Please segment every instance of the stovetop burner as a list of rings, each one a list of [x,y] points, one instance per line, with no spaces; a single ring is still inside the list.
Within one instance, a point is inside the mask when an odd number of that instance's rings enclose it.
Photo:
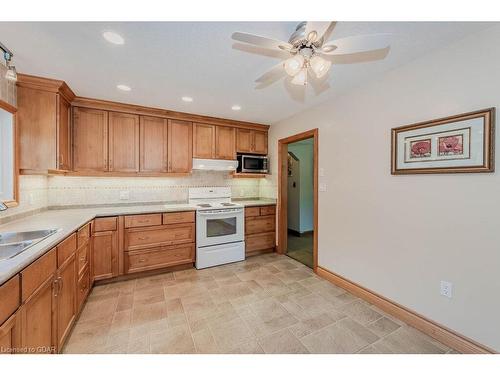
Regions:
[[[204,204],[197,204],[198,207],[207,208],[209,208],[213,206],[210,204],[206,204],[206,203]]]
[[[236,206],[236,204],[232,203],[227,203],[223,202],[222,204],[221,202],[221,206]]]

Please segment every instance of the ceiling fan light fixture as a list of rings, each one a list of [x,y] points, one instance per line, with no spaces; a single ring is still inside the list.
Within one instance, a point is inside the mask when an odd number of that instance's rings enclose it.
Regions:
[[[307,83],[307,69],[305,68],[303,68],[295,75],[291,81],[292,84],[297,85],[306,85]]]
[[[292,57],[288,59],[284,62],[284,68],[287,74],[292,77],[297,75],[302,69],[304,65],[305,60],[303,56],[299,54],[297,54]]]
[[[309,63],[311,68],[318,79],[322,78],[323,77],[327,74],[331,67],[332,63],[329,61],[317,55],[315,55],[310,59]]]

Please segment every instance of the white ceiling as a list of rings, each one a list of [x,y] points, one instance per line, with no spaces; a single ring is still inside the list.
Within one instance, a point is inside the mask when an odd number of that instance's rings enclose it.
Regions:
[[[254,80],[278,62],[278,59],[245,52],[234,48],[231,34],[235,31],[244,31],[287,41],[298,22],[166,22],[90,23],[86,22],[60,23],[51,22],[37,23],[14,23],[0,22],[0,40],[15,53],[14,62],[19,72],[65,80],[77,95],[220,117],[271,124],[324,101],[328,98],[376,77],[387,71],[491,25],[487,23],[375,22],[338,22],[332,38],[355,35],[379,33],[393,33],[390,52],[384,60],[350,65],[337,65],[332,67],[330,81],[331,88],[318,96],[309,87],[304,102],[293,99],[281,80],[264,89],[256,90]],[[126,38],[123,46],[109,44],[101,35],[104,30],[114,30]],[[122,92],[116,89],[117,83],[132,86],[132,92]],[[194,97],[192,104],[181,101],[182,96]],[[242,110],[237,112],[230,110],[233,104],[241,105]]]

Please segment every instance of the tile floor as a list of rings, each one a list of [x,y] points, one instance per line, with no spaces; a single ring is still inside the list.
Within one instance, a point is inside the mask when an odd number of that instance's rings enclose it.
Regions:
[[[64,349],[64,353],[443,353],[452,352],[449,348],[379,310],[375,307],[318,277],[307,267],[287,257],[274,254],[268,254],[250,258],[243,262],[198,271],[193,269],[94,287]]]
[[[313,269],[313,232],[309,233],[299,236],[289,231],[287,239],[287,245],[288,249],[286,255]]]

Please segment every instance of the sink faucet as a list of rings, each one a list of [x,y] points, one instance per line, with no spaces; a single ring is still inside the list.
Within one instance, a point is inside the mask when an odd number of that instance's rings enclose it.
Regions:
[[[6,205],[2,202],[0,202],[0,211],[4,211],[8,209],[8,206]]]

